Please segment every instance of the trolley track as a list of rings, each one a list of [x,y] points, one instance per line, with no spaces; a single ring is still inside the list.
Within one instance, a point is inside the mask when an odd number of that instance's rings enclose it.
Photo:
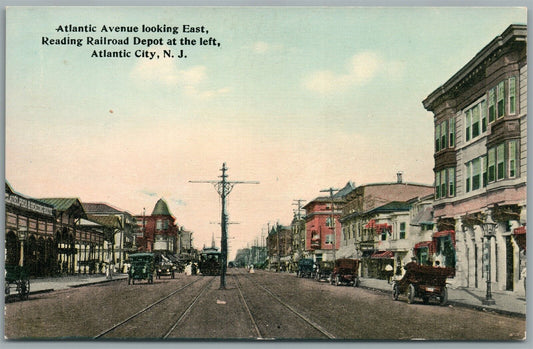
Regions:
[[[256,282],[251,278],[245,274],[238,274],[248,281],[253,284],[255,288],[259,288],[267,294],[272,298],[285,309],[296,316],[300,319],[305,323],[321,334],[321,336],[325,337],[328,339],[337,339],[334,335],[305,315],[303,314],[294,307],[282,300],[280,297],[264,286]],[[253,313],[250,309],[248,302],[241,291],[242,287],[237,275],[234,274],[235,282],[239,291],[242,300],[245,308],[255,328],[255,330],[258,335],[257,339],[264,339],[265,333],[259,329],[258,325]]]
[[[159,305],[173,296],[186,289],[190,287],[196,283],[203,280],[201,277],[197,279],[184,285],[173,291],[167,295],[148,305],[143,308],[125,319],[117,323],[111,327],[101,332],[97,335],[92,338],[95,339],[100,339],[122,328],[131,323],[134,319],[138,319],[140,316],[148,314],[150,310]],[[171,326],[171,329],[166,331],[164,335],[160,336],[160,338],[167,338],[168,336],[177,325],[186,315],[194,305],[198,299],[209,287],[212,283],[214,279],[214,276],[202,287],[200,292],[192,301],[189,305],[182,313],[178,320]]]

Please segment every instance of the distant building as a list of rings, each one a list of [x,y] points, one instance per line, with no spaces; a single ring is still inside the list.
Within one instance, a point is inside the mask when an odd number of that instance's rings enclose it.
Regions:
[[[150,216],[135,216],[138,226],[143,233],[142,238],[137,238],[138,249],[142,251],[153,252],[158,252],[171,255],[176,254],[177,250],[178,227],[175,218],[170,212],[167,204],[163,199],[159,199],[156,204]]]

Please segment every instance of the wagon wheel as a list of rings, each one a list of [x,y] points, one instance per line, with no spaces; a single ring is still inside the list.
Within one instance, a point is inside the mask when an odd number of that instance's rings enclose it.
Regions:
[[[400,292],[399,287],[396,282],[393,283],[392,292],[392,296],[393,300],[397,301],[399,297]]]
[[[21,279],[19,282],[18,288],[19,294],[21,300],[27,300],[29,297],[30,287],[30,283],[29,279]]]
[[[442,306],[446,305],[448,298],[447,288],[445,287],[443,287],[441,294],[439,298],[440,302],[441,307]]]
[[[408,303],[411,304],[414,302],[415,295],[416,291],[415,290],[415,286],[413,284],[409,284],[409,286],[407,292]]]

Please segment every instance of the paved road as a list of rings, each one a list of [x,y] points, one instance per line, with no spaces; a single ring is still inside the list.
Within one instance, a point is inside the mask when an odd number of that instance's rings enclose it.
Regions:
[[[125,280],[33,295],[29,301],[6,303],[5,322],[5,334],[7,338],[76,338],[105,340],[118,338],[141,339],[163,338],[170,339],[321,339],[407,340],[416,339],[447,340],[520,340],[525,337],[526,319],[456,307],[406,303],[405,299],[394,302],[388,294],[367,289],[342,286],[338,287],[308,279],[301,279],[289,274],[257,271],[253,275],[242,269],[232,269],[228,272],[226,289],[220,290],[218,277],[187,276],[180,274],[175,279],[165,278],[155,281],[154,285],[142,284],[128,285]]]

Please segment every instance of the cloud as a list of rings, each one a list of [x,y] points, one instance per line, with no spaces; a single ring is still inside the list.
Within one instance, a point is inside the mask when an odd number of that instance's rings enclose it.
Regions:
[[[143,194],[148,196],[153,197],[157,196],[157,193],[146,190],[140,190],[139,192]]]
[[[259,42],[255,42],[252,46],[252,51],[257,54],[265,54],[281,50],[282,46],[279,44],[274,44],[268,43],[261,41],[257,41]]]
[[[207,67],[199,65],[191,67],[187,69],[179,70],[173,59],[139,59],[131,73],[131,78],[141,84],[145,84],[148,82],[153,82],[169,86],[181,87],[184,92],[189,96],[203,98],[208,98],[229,92],[228,88],[209,89],[205,87],[209,82],[207,71]],[[162,52],[165,47],[161,47],[157,53],[162,57]]]
[[[186,206],[187,204],[186,202],[180,199],[171,199],[171,202],[175,204],[175,205],[182,206]]]
[[[371,51],[364,51],[353,55],[346,65],[344,73],[338,73],[328,70],[318,71],[314,72],[303,80],[303,86],[308,90],[323,94],[335,92],[341,92],[353,86],[362,85],[367,84],[383,72],[390,74],[396,77],[400,76],[404,66],[401,62],[387,61],[375,52]]]

